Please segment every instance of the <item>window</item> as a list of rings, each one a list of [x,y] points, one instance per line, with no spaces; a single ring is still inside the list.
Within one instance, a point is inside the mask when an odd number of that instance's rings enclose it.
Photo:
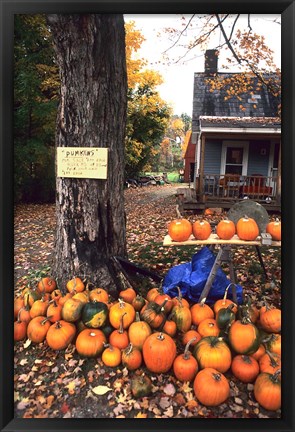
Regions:
[[[249,145],[248,141],[224,141],[222,146],[221,169],[221,174],[234,174],[245,175],[247,174],[248,156],[248,149]]]

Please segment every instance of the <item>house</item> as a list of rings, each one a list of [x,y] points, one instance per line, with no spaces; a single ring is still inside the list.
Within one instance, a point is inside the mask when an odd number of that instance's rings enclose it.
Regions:
[[[192,132],[185,156],[185,173],[184,180],[191,183],[191,187],[195,188],[195,199],[183,203],[183,207],[189,209],[202,209],[208,207],[216,207],[229,208],[238,200],[249,198],[262,203],[270,210],[280,210],[281,188],[281,123],[278,115],[279,101],[268,92],[266,86],[257,86],[257,77],[251,78],[254,85],[254,94],[249,91],[237,97],[226,98],[226,86],[220,90],[213,90],[207,80],[213,76],[230,77],[230,73],[218,73],[217,67],[218,59],[216,50],[208,50],[205,55],[205,71],[194,75],[194,89],[192,123]]]

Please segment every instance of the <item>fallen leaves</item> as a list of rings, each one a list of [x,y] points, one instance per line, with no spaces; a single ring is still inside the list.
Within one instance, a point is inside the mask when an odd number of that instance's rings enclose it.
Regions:
[[[112,389],[106,386],[105,386],[99,385],[101,386],[98,386],[94,388],[92,388],[92,391],[97,395],[103,395],[110,391],[112,391]]]

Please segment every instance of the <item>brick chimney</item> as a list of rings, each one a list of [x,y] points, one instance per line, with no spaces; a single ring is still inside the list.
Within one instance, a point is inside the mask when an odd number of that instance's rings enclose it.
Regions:
[[[209,76],[217,73],[218,55],[218,50],[214,49],[210,49],[205,51],[205,75]]]

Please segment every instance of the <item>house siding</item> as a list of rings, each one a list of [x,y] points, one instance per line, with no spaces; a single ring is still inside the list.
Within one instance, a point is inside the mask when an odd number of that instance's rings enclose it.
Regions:
[[[207,140],[206,141],[205,147],[204,164],[204,173],[207,174],[215,174],[215,175],[220,173],[221,160],[221,156],[222,140],[217,140],[209,139]]]

